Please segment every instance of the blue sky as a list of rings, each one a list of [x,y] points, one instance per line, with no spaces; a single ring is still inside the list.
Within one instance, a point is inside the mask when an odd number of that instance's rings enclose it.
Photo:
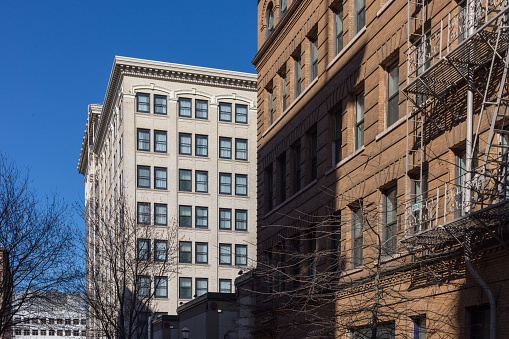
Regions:
[[[87,114],[87,104],[103,102],[108,80],[115,55],[255,73],[251,60],[256,52],[256,16],[257,4],[256,0],[177,1],[167,0],[123,1],[97,0],[81,1],[74,0],[46,1],[0,0],[0,98],[2,103],[0,114],[0,151],[15,161],[19,167],[29,168],[34,187],[42,194],[56,192],[71,203],[83,200],[83,178],[76,170]]]

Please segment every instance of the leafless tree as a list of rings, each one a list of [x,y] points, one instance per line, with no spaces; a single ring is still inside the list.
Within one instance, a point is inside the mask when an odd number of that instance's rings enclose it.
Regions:
[[[44,196],[40,195],[32,188],[32,184],[27,171],[19,169],[14,162],[4,155],[0,153],[0,248],[2,248],[3,268],[3,275],[0,286],[0,337],[7,336],[11,331],[16,319],[15,315],[22,309],[27,309],[33,303],[47,295],[45,291],[52,291],[66,292],[80,276],[82,266],[76,254],[79,234],[76,225],[72,219],[72,209],[58,195]]]

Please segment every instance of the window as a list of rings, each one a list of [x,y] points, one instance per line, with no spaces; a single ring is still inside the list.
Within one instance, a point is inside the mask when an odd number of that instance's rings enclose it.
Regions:
[[[179,208],[179,226],[182,227],[192,227],[192,206],[180,205]]]
[[[235,159],[238,160],[247,160],[248,158],[247,141],[248,143],[247,139],[240,139],[236,138],[235,141]]]
[[[179,298],[182,299],[191,299],[192,297],[192,278],[180,277],[179,280]]]
[[[137,205],[137,220],[138,224],[142,224],[146,225],[150,224],[151,220],[150,209],[150,203],[142,202],[138,202]]]
[[[397,231],[397,187],[392,187],[384,192],[383,206],[384,210],[384,231],[383,238],[385,244],[384,249],[386,255],[392,255],[396,253],[397,237],[396,233]]]
[[[308,276],[314,278],[312,279],[316,278],[317,258],[318,257],[316,253],[316,241],[317,243],[316,237],[316,233],[313,231],[311,231],[308,236],[310,237],[307,239],[308,249],[309,258],[308,259]]]
[[[224,121],[231,122],[232,120],[232,104],[230,103],[221,103],[220,101],[219,106],[219,119],[220,121]]]
[[[23,331],[23,335],[28,336],[30,335],[30,330],[26,329]],[[55,332],[52,330],[49,331],[53,331],[53,334],[49,334],[51,335],[54,335],[54,333]]]
[[[208,101],[204,100],[200,100],[196,99],[195,102],[195,117],[198,119],[208,119]]]
[[[21,329],[17,328],[16,327],[14,332],[16,336],[20,336],[22,332]]]
[[[463,149],[455,153],[455,187],[456,185],[455,194],[455,217],[462,217],[465,213],[464,198],[464,191],[466,171],[466,151],[467,150]]]
[[[150,96],[149,94],[141,93],[137,93],[137,112],[149,113],[150,111]]]
[[[61,330],[57,330],[57,336],[63,336],[63,331]]]
[[[192,135],[187,133],[179,133],[179,154],[184,155],[191,155],[192,153]]]
[[[333,114],[333,142],[332,146],[333,158],[333,165],[339,163],[342,159],[342,111],[340,107],[339,109],[335,110]],[[341,103],[340,106],[341,108]]]
[[[79,336],[80,335],[79,330],[73,330],[73,336]]]
[[[65,319],[65,325],[71,325],[71,319],[67,319],[69,318]]]
[[[195,280],[196,288],[195,292],[197,298],[198,297],[208,292],[208,279],[206,278],[196,278]]]
[[[195,190],[196,192],[200,192],[207,193],[208,191],[208,172],[206,171],[195,171],[196,182],[195,185],[196,185]]]
[[[208,207],[200,207],[196,206],[195,209],[196,220],[195,221],[195,227],[198,228],[208,228]]]
[[[71,337],[71,330],[65,330],[65,336],[69,337],[70,335]]]
[[[207,264],[208,262],[208,243],[197,242],[196,244],[195,242],[195,250],[196,254],[195,261],[196,264]]]
[[[167,261],[167,248],[168,246],[167,241],[159,240],[155,240],[154,243],[154,260],[159,262],[163,262]]]
[[[226,194],[231,195],[232,193],[231,187],[232,183],[232,177],[231,173],[219,173],[219,193],[222,194]]]
[[[154,113],[157,114],[161,114],[166,115],[167,113],[167,101],[166,96],[156,95],[154,95]]]
[[[247,124],[248,122],[248,107],[247,105],[237,104],[235,106],[235,122],[238,123],[242,123]]]
[[[267,207],[266,212],[272,211],[273,207],[273,184],[274,186],[273,177],[273,168],[272,164],[267,167],[265,171],[266,187],[266,195],[265,193]]]
[[[81,332],[81,336],[86,336],[86,330],[82,330]]]
[[[63,319],[57,319],[57,324],[61,325],[62,323],[63,325]]]
[[[424,168],[422,170],[422,178],[419,178],[420,172],[418,175],[410,177],[411,183],[411,198],[413,214],[413,227],[411,231],[414,233],[417,233],[428,228],[429,224],[429,220],[427,216],[428,212],[426,204],[427,199],[428,183],[428,170]]]
[[[149,261],[150,259],[150,240],[148,239],[138,239],[137,242],[137,256],[139,261]]]
[[[333,45],[334,51],[334,56],[338,55],[342,50],[343,48],[343,8],[340,4],[334,11],[334,19],[333,17],[334,25],[334,42],[333,40],[334,47]]]
[[[232,263],[232,245],[230,244],[220,244],[219,247],[219,256],[220,256],[219,260],[219,264],[222,265],[231,265]]]
[[[192,171],[190,170],[180,169],[179,172],[179,190],[182,191],[192,191]]]
[[[142,151],[150,151],[150,131],[146,129],[137,129],[137,150]]]
[[[161,131],[155,130],[154,133],[154,151],[157,152],[162,153],[166,153],[167,151],[167,132],[165,131]]]
[[[219,137],[219,156],[220,158],[231,159],[232,147],[232,139],[227,137]]]
[[[86,325],[86,319],[81,319],[81,325]]]
[[[268,90],[267,88],[269,107],[269,124],[271,125],[274,121],[274,101],[273,90],[274,89],[270,88]]]
[[[195,154],[196,156],[200,156],[207,157],[208,155],[208,136],[206,135],[200,135],[196,134],[195,137]]]
[[[235,245],[235,265],[240,265],[244,266],[247,265],[247,245]]]
[[[268,4],[266,18],[267,20],[266,27],[266,36],[267,38],[273,33],[274,29],[274,19],[273,6],[272,2]]]
[[[184,117],[191,117],[191,113],[192,107],[191,99],[187,98],[179,98],[179,116]]]
[[[155,298],[167,298],[168,296],[168,278],[166,277],[156,277],[154,278]]]
[[[427,316],[423,315],[422,316],[416,317],[412,319],[413,327],[413,339],[426,339],[426,317]]]
[[[388,127],[395,123],[399,118],[398,106],[399,96],[399,73],[398,60],[391,65],[387,68],[388,78],[388,97],[387,120],[387,127]]]
[[[280,74],[282,82],[282,109],[283,113],[286,109],[287,107],[287,85],[286,70],[284,70],[284,72]]]
[[[150,188],[150,167],[148,166],[144,166],[138,165],[137,168],[137,187],[140,188]]]
[[[298,142],[292,146],[293,160],[293,184],[294,189],[293,193],[297,193],[300,189],[301,188],[300,184],[301,180],[301,146],[300,142]]]
[[[38,330],[32,330],[32,335],[37,336],[38,334]]]
[[[166,168],[158,167],[154,167],[155,181],[154,188],[157,189],[167,189],[167,170]]]
[[[310,72],[310,81],[313,81],[318,75],[318,63],[317,42],[317,37],[314,37],[310,39],[310,65],[311,63]]]
[[[239,174],[235,174],[235,195],[243,196],[247,196],[247,175]]]
[[[227,230],[231,230],[232,209],[219,208],[219,229]]]
[[[317,176],[317,133],[316,128],[309,133],[310,147],[310,181],[316,180]]]
[[[137,279],[138,297],[149,297],[150,295],[150,287],[151,283],[150,278],[149,276],[138,276]]]
[[[357,34],[365,25],[365,0],[355,0],[355,6],[354,4],[355,9],[354,18],[354,34]]]
[[[395,339],[395,327],[393,323],[392,324],[380,325],[377,327],[377,331],[376,338],[379,339]],[[351,331],[350,339],[359,339],[372,338],[372,327],[363,327],[363,328],[352,330]]]
[[[232,293],[232,283],[231,279],[219,279],[219,293]]]
[[[355,150],[359,149],[360,148],[364,145],[364,92],[362,92],[356,96],[356,121],[355,146]]]
[[[155,223],[156,225],[165,226],[167,225],[167,204],[156,204],[158,203],[154,204]]]
[[[240,231],[247,231],[247,210],[240,209],[236,209],[235,212],[235,230]]]
[[[470,307],[467,310],[467,328],[469,328],[470,339],[481,339],[490,337],[490,310],[489,305],[482,305],[478,306]]]
[[[363,230],[362,215],[361,208],[352,210],[352,233],[353,237],[352,252],[352,268],[358,267],[362,265],[363,250],[362,245],[363,247]]]
[[[281,203],[286,200],[286,155],[284,152],[279,158],[278,156],[277,162],[279,170],[279,203]]]
[[[180,241],[179,244],[179,262],[182,263],[192,263],[192,243],[190,242],[184,241]]]
[[[295,83],[294,85],[295,91],[294,95],[296,99],[301,93],[301,63],[300,52],[299,50],[299,55],[294,57],[295,73]]]

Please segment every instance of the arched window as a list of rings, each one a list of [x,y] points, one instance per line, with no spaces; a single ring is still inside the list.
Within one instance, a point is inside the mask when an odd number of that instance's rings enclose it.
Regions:
[[[272,33],[274,29],[274,18],[273,5],[274,4],[270,3],[267,8],[267,28],[266,33],[267,31],[267,37],[269,37]]]
[[[286,11],[287,9],[287,0],[280,0],[280,18],[281,18]],[[278,19],[280,20],[282,19]]]

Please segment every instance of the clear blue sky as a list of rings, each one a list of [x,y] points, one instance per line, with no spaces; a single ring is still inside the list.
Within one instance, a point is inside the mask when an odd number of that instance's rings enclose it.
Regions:
[[[251,61],[256,52],[256,32],[257,2],[253,0],[186,0],[103,1],[51,0],[40,1],[0,0],[0,117],[0,151],[15,161],[21,167],[28,167],[36,189],[41,193],[56,192],[72,203],[83,200],[83,178],[76,170],[87,114],[87,104],[103,102],[111,69],[115,55],[255,73]]]

